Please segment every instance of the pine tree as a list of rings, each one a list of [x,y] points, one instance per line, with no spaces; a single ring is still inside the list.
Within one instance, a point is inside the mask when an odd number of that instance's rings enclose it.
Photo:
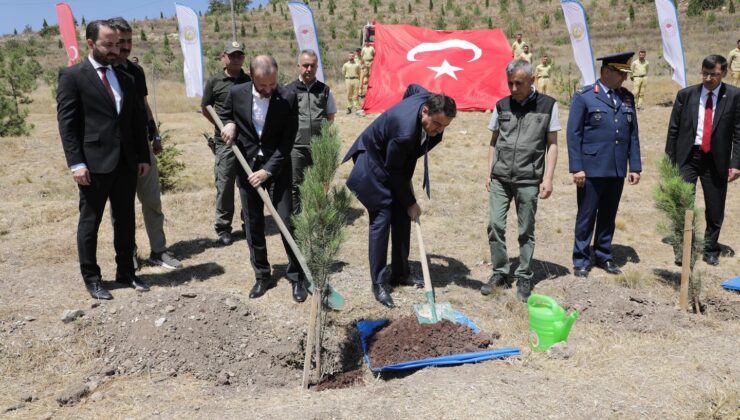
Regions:
[[[33,101],[28,95],[37,88],[36,80],[42,73],[42,68],[38,61],[27,52],[33,49],[32,41],[23,42],[12,38],[0,46],[0,137],[29,135],[33,125],[27,123],[28,110],[21,108],[21,104],[27,104]]]
[[[313,137],[311,148],[313,163],[305,172],[305,178],[300,187],[301,211],[292,218],[296,242],[304,257],[314,285],[314,298],[319,310],[315,319],[317,328],[308,334],[310,338],[316,332],[316,349],[321,350],[326,317],[323,307],[329,295],[329,277],[341,246],[346,238],[347,212],[350,208],[351,196],[343,184],[331,186],[340,162],[341,142],[338,135],[336,125],[324,125],[320,136]],[[314,351],[309,340],[306,351],[307,358]],[[310,358],[304,367],[304,375],[310,372]],[[323,374],[323,369],[319,369],[319,382]],[[315,360],[325,359],[318,354]],[[313,320],[308,324],[313,325]]]
[[[242,38],[246,36],[246,33],[245,28],[243,23],[241,23],[240,28],[240,35]]]
[[[429,0],[429,10],[432,11],[434,6],[433,4],[433,0]]]
[[[44,29],[48,28],[49,25],[48,24],[45,18],[43,19],[42,28]]]
[[[160,20],[164,19],[164,16],[162,11],[160,11]]]
[[[492,29],[493,28],[493,24],[491,16],[488,16],[487,21],[487,27],[488,29]]]
[[[728,11],[729,14],[735,14],[735,9],[734,2],[733,0],[729,0]]]
[[[140,32],[140,40],[143,41],[147,41],[147,37],[145,31],[144,33],[143,27]]]
[[[410,1],[408,4],[407,10],[408,14],[411,14],[412,12],[412,7]]]
[[[84,16],[82,16],[81,23],[82,26],[86,26],[86,20]]]
[[[18,35],[18,33],[17,29],[14,28],[13,33],[14,36]]]
[[[446,29],[446,22],[443,15],[439,15],[437,20],[435,22],[435,26],[434,24],[435,29],[439,30],[443,30]]]
[[[253,24],[252,32],[253,34],[257,34],[258,33],[257,30],[256,25]]]
[[[158,127],[163,149],[156,157],[160,186],[162,193],[166,193],[175,189],[180,179],[182,171],[185,169],[185,164],[176,159],[182,154],[174,145],[169,143],[171,137],[171,133],[169,129],[163,130],[159,122]]]
[[[60,49],[64,48],[64,47],[63,43],[61,39],[58,39],[58,48]]]
[[[218,19],[216,19],[214,25],[214,32],[220,32],[220,28]]]
[[[632,3],[630,3],[628,10],[628,14],[630,22],[634,22],[635,17],[635,13],[634,8]]]
[[[659,184],[655,189],[653,195],[655,207],[663,213],[668,222],[658,224],[659,233],[666,235],[668,243],[673,247],[675,255],[682,255],[684,231],[684,223],[685,213],[688,209],[693,212],[693,230],[692,247],[689,262],[683,260],[683,264],[689,263],[692,271],[690,276],[689,295],[690,302],[694,297],[698,298],[701,287],[701,278],[699,273],[694,272],[695,264],[704,247],[704,240],[697,234],[699,211],[695,206],[695,198],[694,185],[683,181],[677,166],[670,162],[666,156],[659,162]]]

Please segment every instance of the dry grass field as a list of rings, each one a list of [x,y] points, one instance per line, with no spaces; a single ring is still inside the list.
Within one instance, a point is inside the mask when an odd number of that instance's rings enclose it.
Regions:
[[[571,332],[567,355],[551,357],[529,351],[526,309],[511,290],[483,298],[477,290],[491,272],[486,236],[487,200],[484,184],[488,113],[462,113],[448,129],[443,143],[430,154],[434,200],[421,199],[426,243],[438,296],[476,321],[484,331],[501,333],[496,347],[520,346],[523,356],[461,367],[431,368],[407,375],[375,378],[368,371],[361,386],[318,393],[300,390],[300,367],[284,361],[300,360],[309,306],[293,304],[285,279],[260,300],[246,298],[253,279],[243,238],[227,248],[214,246],[212,156],[199,134],[210,127],[196,112],[197,101],[183,97],[183,86],[170,82],[159,87],[159,118],[171,134],[187,166],[181,189],[163,196],[168,242],[186,266],[174,272],[144,266],[140,276],[155,285],[149,294],[139,295],[128,289],[113,289],[115,299],[93,308],[79,277],[74,241],[77,213],[76,191],[65,165],[47,88],[37,91],[31,121],[37,126],[30,137],[2,139],[0,230],[0,384],[0,409],[13,418],[145,417],[238,418],[374,418],[378,417],[493,418],[533,417],[580,418],[608,417],[737,418],[739,365],[736,360],[740,296],[721,290],[720,282],[740,272],[738,258],[723,258],[720,267],[698,266],[704,273],[703,300],[709,305],[707,316],[682,313],[676,309],[678,269],[672,265],[672,253],[655,229],[660,217],[650,198],[656,182],[655,163],[662,151],[669,108],[652,105],[639,114],[645,173],[639,186],[626,187],[619,212],[615,242],[617,262],[625,265],[625,276],[613,277],[596,269],[586,281],[571,275],[570,252],[575,211],[575,191],[567,171],[567,155],[562,136],[554,196],[539,203],[536,250],[537,292],[554,296],[562,305],[585,310]],[[264,369],[229,386],[218,386],[215,380],[181,372],[176,375],[155,365],[136,371],[112,356],[116,349],[105,343],[141,343],[140,337],[123,335],[136,322],[153,322],[149,315],[170,302],[182,312],[181,294],[194,293],[202,302],[227,296],[254,315],[248,319],[264,332],[241,338],[247,346],[269,339],[290,345],[284,356],[255,360],[293,373],[267,381]],[[366,256],[367,214],[355,203],[348,235],[333,282],[348,299],[347,309],[329,315],[328,363],[331,370],[360,366],[352,323],[359,319],[394,318],[410,313],[412,304],[424,300],[420,291],[405,289],[394,292],[398,309],[386,310],[374,301],[370,289]],[[740,203],[739,185],[731,185],[722,242],[737,249]],[[242,333],[238,324],[217,325],[219,306],[208,327],[219,341],[196,347],[207,358]],[[373,117],[339,114],[337,120],[344,150]],[[102,223],[98,256],[107,282],[114,274],[110,224]],[[92,381],[92,392],[74,407],[60,407],[55,399],[67,389]],[[284,272],[286,260],[274,228],[268,244],[277,276]],[[87,315],[67,325],[59,321],[64,309],[82,308]],[[137,221],[140,255],[149,252],[142,220]],[[165,335],[148,338],[164,350],[173,341]],[[191,343],[182,342],[174,360],[184,359]],[[509,248],[516,257],[515,229],[509,228]],[[337,182],[344,182],[350,166],[341,167]],[[128,346],[129,355],[150,350]],[[413,242],[411,260],[419,261]],[[567,107],[560,118],[566,123]]]
[[[651,199],[657,182],[656,161],[662,156],[671,101],[678,89],[659,58],[659,32],[650,26],[655,13],[653,3],[635,3],[636,21],[626,22],[628,2],[593,0],[588,2],[595,54],[646,47],[653,69],[644,109],[639,116],[644,175],[638,186],[626,186],[618,215],[614,246],[616,259],[626,274],[613,277],[596,268],[587,280],[574,278],[570,259],[576,210],[575,188],[568,173],[565,135],[561,134],[554,195],[538,204],[535,292],[552,296],[564,307],[581,309],[565,350],[557,355],[530,352],[526,306],[516,300],[513,289],[483,297],[478,290],[492,272],[486,234],[488,198],[485,187],[489,113],[461,113],[429,156],[434,200],[420,199],[425,240],[437,297],[474,320],[483,331],[501,334],[494,347],[521,347],[522,356],[464,366],[426,369],[402,375],[373,376],[361,362],[354,322],[361,319],[397,318],[412,313],[412,305],[425,300],[421,291],[404,288],[393,292],[397,308],[389,310],[376,303],[369,287],[367,253],[367,214],[357,201],[349,215],[348,235],[331,281],[348,298],[345,310],[328,314],[325,362],[328,373],[364,368],[363,382],[350,388],[315,392],[299,388],[309,305],[293,303],[284,273],[287,260],[273,224],[267,242],[278,285],[259,300],[247,299],[254,280],[243,235],[228,248],[215,245],[213,158],[201,134],[212,130],[199,112],[199,99],[186,97],[175,67],[148,88],[159,119],[187,165],[177,190],[162,196],[168,245],[185,266],[173,272],[145,265],[139,275],[154,286],[146,295],[115,286],[112,231],[107,214],[100,230],[98,256],[105,282],[113,288],[114,301],[93,303],[81,282],[76,252],[77,190],[66,167],[56,125],[56,113],[48,85],[32,93],[30,121],[36,126],[29,137],[0,138],[0,418],[445,418],[740,418],[740,365],[737,354],[740,331],[740,294],[724,291],[719,283],[740,273],[740,258],[722,258],[720,266],[697,265],[703,274],[702,301],[707,304],[707,315],[686,314],[677,309],[679,269],[656,227],[662,220]],[[525,2],[527,14],[521,14],[515,1],[504,14],[495,0],[486,11],[482,2],[436,2],[435,11],[445,4],[448,29],[454,29],[467,15],[473,28],[485,27],[488,14],[496,27],[523,31],[537,55],[548,51],[562,75],[572,56],[562,22],[556,19],[557,1]],[[326,2],[311,2],[326,45],[327,73],[342,110],[346,93],[334,74],[347,49],[357,44],[357,28],[366,20],[411,22],[432,28],[437,15],[427,10],[427,1],[398,2],[384,1],[376,14],[366,2],[338,1],[335,15],[328,15]],[[707,16],[682,21],[690,83],[697,83],[700,58],[710,52],[727,53],[737,38],[738,17],[718,11],[709,30]],[[270,8],[243,15],[250,52],[274,51],[283,72],[293,78],[290,23]],[[740,251],[740,182],[730,184],[721,242]],[[135,34],[145,27],[150,41],[136,43],[134,53],[142,57],[148,48],[160,48],[163,32],[174,33],[174,20],[135,22]],[[373,118],[339,113],[336,120],[344,151]],[[229,35],[212,33],[213,16],[202,20],[206,45],[217,46]],[[138,254],[148,256],[149,248],[141,214],[137,212]],[[65,63],[54,44],[43,58],[46,69]],[[508,241],[510,257],[517,257],[514,214],[509,219]],[[60,320],[65,309],[82,309],[86,315],[68,324]],[[418,250],[412,237],[412,270],[420,272]],[[84,397],[63,407],[57,398],[76,393]],[[335,182],[343,183],[352,167],[343,164]],[[560,107],[564,127],[569,109]],[[420,191],[421,176],[418,172],[413,185]],[[337,39],[329,41],[332,25]],[[542,27],[546,14],[551,28]],[[162,329],[153,325],[165,317]]]

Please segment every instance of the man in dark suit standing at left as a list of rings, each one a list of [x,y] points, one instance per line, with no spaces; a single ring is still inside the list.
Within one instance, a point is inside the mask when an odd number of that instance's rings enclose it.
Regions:
[[[116,253],[116,281],[129,285],[139,291],[145,291],[149,288],[137,278],[134,271],[133,258],[135,226],[134,204],[137,176],[145,176],[149,169],[149,155],[141,99],[130,76],[113,68],[119,49],[117,31],[109,21],[98,20],[89,23],[86,29],[86,38],[90,55],[77,65],[61,70],[59,75],[57,99],[58,126],[67,164],[80,191],[80,215],[77,232],[77,244],[82,276],[88,291],[94,299],[112,299],[111,295],[102,285],[101,271],[96,258],[98,228],[102,219],[106,202],[110,200],[113,220],[114,246]]]
[[[235,143],[242,153],[254,172],[249,177],[243,168],[237,168],[237,183],[241,195],[247,197],[247,204],[243,209],[247,241],[249,246],[251,263],[256,279],[248,297],[255,298],[262,296],[272,285],[270,264],[268,260],[265,235],[264,206],[256,188],[265,187],[280,217],[288,228],[292,230],[290,216],[292,212],[291,199],[292,171],[290,156],[298,128],[298,119],[296,97],[294,93],[278,86],[278,64],[272,56],[262,55],[253,58],[250,64],[251,82],[236,85],[232,87],[219,114],[224,125],[221,136],[228,147]],[[283,242],[289,261],[285,276],[292,282],[292,297],[297,302],[305,301],[307,294],[304,275],[300,270],[298,262],[284,237]]]
[[[669,125],[665,150],[671,162],[677,165],[684,180],[695,185],[699,178],[704,193],[706,226],[704,241],[704,261],[711,265],[719,265],[720,248],[718,241],[723,220],[728,183],[740,178],[740,89],[722,82],[728,71],[727,59],[719,55],[709,55],[702,62],[702,83],[679,91],[674,102]],[[680,250],[675,249],[675,264],[682,265]]]

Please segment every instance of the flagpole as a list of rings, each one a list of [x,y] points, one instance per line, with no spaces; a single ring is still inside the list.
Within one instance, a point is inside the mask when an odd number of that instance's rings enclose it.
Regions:
[[[236,26],[235,19],[234,4],[234,0],[230,0],[231,9],[231,13],[232,33],[232,40],[236,40]]]

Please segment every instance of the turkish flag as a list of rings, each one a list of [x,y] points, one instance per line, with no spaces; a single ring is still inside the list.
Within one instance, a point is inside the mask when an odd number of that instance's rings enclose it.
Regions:
[[[363,107],[366,112],[382,112],[396,104],[409,84],[416,83],[435,93],[443,93],[455,99],[458,110],[481,110],[492,109],[500,98],[509,95],[505,67],[511,60],[511,48],[505,35],[500,29],[478,30],[440,31],[406,25],[391,25],[375,24],[375,41],[376,55],[371,68],[371,74]]]
[[[68,67],[73,65],[80,61],[80,53],[76,29],[72,12],[70,6],[66,3],[57,3],[56,8],[60,34],[64,42],[66,51],[68,56]]]

